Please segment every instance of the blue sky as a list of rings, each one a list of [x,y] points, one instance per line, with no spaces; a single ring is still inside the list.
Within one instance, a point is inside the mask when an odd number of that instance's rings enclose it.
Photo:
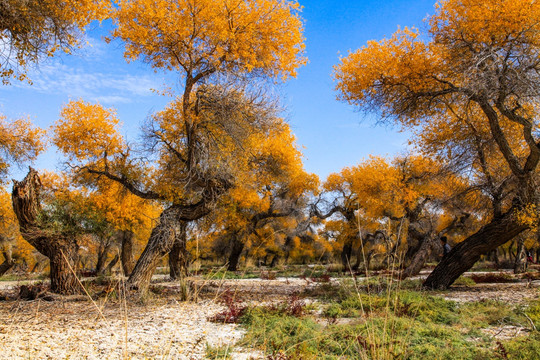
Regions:
[[[391,128],[375,126],[376,118],[359,112],[347,104],[337,101],[331,74],[340,57],[365,45],[367,41],[390,36],[398,27],[413,26],[422,27],[422,19],[434,12],[434,0],[347,1],[331,0],[299,0],[303,8],[302,16],[305,21],[306,53],[310,63],[300,69],[297,78],[290,80],[279,89],[286,111],[285,115],[303,149],[306,170],[317,174],[324,179],[329,173],[338,171],[346,166],[353,166],[371,154],[376,155],[391,156],[405,151],[407,135]],[[110,24],[106,22],[102,25],[93,24],[86,35],[88,46],[73,55],[57,57],[40,64],[38,68],[30,73],[34,85],[14,82],[8,86],[0,86],[0,112],[10,117],[29,116],[38,126],[47,127],[57,119],[61,107],[71,99],[81,98],[116,108],[123,125],[123,133],[135,141],[140,124],[152,112],[162,109],[169,100],[150,90],[162,88],[164,84],[173,84],[179,78],[173,73],[156,73],[147,65],[141,62],[126,63],[123,58],[121,45],[118,41],[107,45],[101,38],[107,35]],[[39,168],[55,169],[62,160],[52,149],[41,156],[34,165]],[[21,178],[25,170],[14,170],[13,177]]]

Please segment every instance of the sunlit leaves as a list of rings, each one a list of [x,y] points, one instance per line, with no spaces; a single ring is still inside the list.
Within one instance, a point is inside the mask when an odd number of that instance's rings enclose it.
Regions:
[[[60,150],[69,155],[70,159],[82,161],[88,160],[92,161],[110,154],[116,154],[124,149],[125,145],[122,137],[118,131],[119,122],[114,111],[110,109],[106,109],[97,104],[91,104],[81,100],[69,102],[61,111],[60,118],[53,126],[54,136],[53,142]]]
[[[298,15],[299,5],[294,1],[258,0],[254,1],[238,0],[181,0],[177,1],[157,0],[125,0],[120,2],[120,7],[116,14],[118,27],[113,34],[126,43],[125,57],[130,60],[143,58],[154,67],[185,72],[194,77],[201,73],[220,71],[239,73],[247,73],[258,71],[275,78],[280,76],[284,78],[295,75],[297,67],[305,63],[303,55],[303,25]]]
[[[107,17],[111,8],[111,2],[104,0],[69,0],[65,1],[53,0],[3,0],[0,10],[1,23],[0,28],[0,43],[2,47],[0,54],[0,77],[4,83],[8,83],[12,77],[21,80],[25,79],[29,64],[38,62],[41,57],[52,56],[58,51],[68,52],[80,44],[81,33],[92,20],[102,20]]]
[[[44,140],[43,142],[44,131],[33,126],[29,120],[24,118],[13,120],[9,120],[4,116],[0,114],[0,182],[4,182],[8,171],[13,164],[21,165],[24,163],[34,160],[44,149]]]

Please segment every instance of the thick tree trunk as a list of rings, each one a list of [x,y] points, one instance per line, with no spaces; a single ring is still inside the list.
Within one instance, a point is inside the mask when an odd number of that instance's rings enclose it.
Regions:
[[[133,247],[134,233],[131,231],[125,230],[121,232],[121,263],[124,274],[124,276],[129,276],[132,272],[135,265],[135,261],[133,253]]]
[[[64,246],[53,250],[49,258],[50,262],[51,291],[62,294],[72,294],[80,291],[80,285],[75,274],[76,272],[78,260],[78,245],[71,243],[69,243]]]
[[[405,279],[411,276],[418,275],[424,266],[427,260],[430,256],[432,252],[435,245],[435,240],[428,236],[421,240],[420,248],[414,255],[406,268],[401,272],[400,277],[401,279]]]
[[[244,243],[240,240],[239,240],[237,236],[233,236],[231,239],[230,256],[229,254],[228,266],[227,270],[230,271],[237,271],[238,264],[240,259],[240,257],[244,248]]]
[[[76,242],[72,237],[59,233],[54,233],[38,220],[42,210],[40,202],[40,191],[42,186],[39,176],[35,170],[30,168],[29,172],[22,182],[14,181],[12,194],[13,208],[18,220],[22,237],[38,250],[42,254],[49,258],[50,264],[51,291],[59,293],[70,294],[79,291],[78,281],[76,277],[78,253],[78,246]]]
[[[348,241],[344,243],[341,254],[341,259],[344,273],[345,272],[347,272],[351,270],[351,265],[350,265],[353,249],[353,245],[352,241]]]
[[[127,282],[131,288],[137,290],[141,293],[145,293],[148,289],[152,275],[164,256],[170,252],[174,244],[176,237],[176,233],[181,222],[197,220],[208,214],[210,210],[203,199],[199,203],[192,205],[173,205],[162,212],[159,223],[152,231],[148,243],[136,264]]]
[[[186,224],[181,224],[178,232],[177,233],[177,237],[169,254],[169,259],[170,277],[174,280],[182,278],[183,276],[187,276],[187,257],[188,257],[186,245],[187,238],[186,237]]]
[[[517,243],[517,247],[516,256],[514,262],[514,274],[520,274],[525,272],[526,271],[527,261],[526,250],[524,245],[525,239],[523,236],[518,236]]]
[[[518,223],[515,218],[514,208],[511,208],[509,211],[500,217],[494,219],[488,224],[483,227],[477,232],[455,246],[442,260],[425,281],[423,287],[431,289],[447,289],[461,274],[470,269],[482,256],[511,240],[522,232],[526,230],[528,226]]]
[[[0,276],[2,276],[14,266],[15,262],[12,258],[11,254],[11,250],[7,250],[3,252],[4,260],[4,262],[0,264]]]
[[[98,251],[97,258],[96,266],[95,269],[96,275],[100,275],[104,273],[103,272],[105,268],[105,264],[107,259],[110,246],[109,244],[103,245],[105,244],[100,244]]]

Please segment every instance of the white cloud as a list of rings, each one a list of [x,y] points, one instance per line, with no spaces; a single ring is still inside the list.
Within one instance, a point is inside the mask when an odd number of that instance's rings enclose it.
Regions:
[[[74,98],[99,99],[106,103],[120,102],[124,103],[128,102],[132,102],[134,97],[145,97],[154,95],[151,89],[156,89],[161,87],[159,80],[156,76],[146,75],[137,75],[102,72],[92,72],[79,68],[72,68],[58,61],[40,65],[39,69],[33,71],[29,76],[33,83],[32,85],[24,83],[13,83],[14,86],[24,88],[31,88],[32,90],[47,94],[63,94]]]

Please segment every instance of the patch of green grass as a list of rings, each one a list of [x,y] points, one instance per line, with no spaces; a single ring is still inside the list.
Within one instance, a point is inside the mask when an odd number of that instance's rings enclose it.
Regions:
[[[472,279],[470,277],[460,276],[453,284],[453,285],[462,286],[472,286],[476,285],[476,282]]]
[[[207,343],[206,350],[206,358],[212,360],[227,360],[231,359],[231,355],[232,349],[230,346],[225,346],[215,347],[208,344]]]

